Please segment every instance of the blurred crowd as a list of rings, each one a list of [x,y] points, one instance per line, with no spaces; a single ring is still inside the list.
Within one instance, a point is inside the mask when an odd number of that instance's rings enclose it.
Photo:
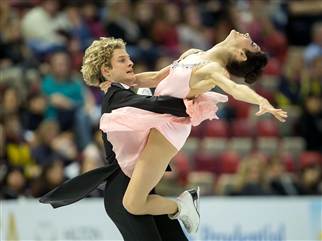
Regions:
[[[254,115],[257,107],[238,102],[231,98],[227,104],[220,106],[220,120],[207,121],[194,128],[185,146],[172,161],[174,172],[166,173],[158,188],[161,193],[172,195],[192,185],[200,185],[204,195],[322,195],[322,88],[322,7],[319,1],[247,0],[224,1],[214,0],[205,1],[183,0],[110,0],[106,1],[54,0],[0,0],[0,199],[12,199],[24,197],[38,197],[70,178],[103,165],[105,160],[101,134],[98,127],[103,92],[85,85],[80,72],[84,50],[96,39],[103,35],[123,38],[127,43],[127,49],[135,64],[136,72],[156,70],[170,64],[184,51],[190,48],[207,49],[224,39],[231,29],[249,33],[253,39],[269,56],[269,62],[261,79],[251,87],[275,105],[287,110],[289,117],[286,123],[279,123],[269,115],[259,118]],[[98,197],[102,194],[99,189],[88,196]]]

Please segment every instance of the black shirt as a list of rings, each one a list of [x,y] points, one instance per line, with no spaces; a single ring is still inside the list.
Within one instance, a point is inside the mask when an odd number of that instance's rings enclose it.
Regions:
[[[105,133],[103,133],[103,138],[106,155],[106,166],[89,171],[67,181],[46,194],[39,200],[42,203],[46,203],[50,204],[55,208],[65,206],[73,203],[85,197],[115,173],[119,168],[115,155],[112,144],[108,141]],[[103,99],[102,108],[102,113],[110,113],[112,110],[124,107],[134,107],[158,113],[165,113],[174,115],[180,117],[187,117],[185,105],[182,99],[166,96],[152,96],[136,95],[133,91],[124,88],[119,84],[113,84],[109,89]]]

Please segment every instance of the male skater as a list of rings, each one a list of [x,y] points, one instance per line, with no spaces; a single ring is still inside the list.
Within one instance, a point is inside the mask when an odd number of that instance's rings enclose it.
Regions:
[[[107,213],[116,225],[121,233],[125,241],[172,241],[187,240],[177,219],[173,220],[169,219],[168,215],[160,215],[156,216],[148,215],[131,215],[124,207],[122,201],[130,179],[120,170],[112,145],[108,140],[107,135],[103,132],[103,138],[106,154],[106,166],[91,171],[68,181],[61,186],[50,192],[39,200],[43,203],[49,203],[55,208],[68,205],[83,198],[100,184],[106,182],[104,197],[105,208]],[[183,100],[171,97],[163,96],[148,96],[138,95],[128,89],[128,85],[149,80],[146,87],[152,87],[168,74],[169,69],[166,68],[158,72],[149,72],[135,75],[133,71],[133,62],[129,59],[128,55],[122,54],[115,56],[116,51],[120,50],[125,51],[125,45],[123,41],[119,39],[107,38],[103,38],[94,42],[85,53],[82,71],[86,83],[90,85],[99,86],[106,84],[106,80],[103,76],[103,74],[109,78],[111,76],[114,81],[116,79],[125,84],[113,83],[106,93],[103,100],[102,107],[102,113],[109,113],[115,109],[130,106],[158,113],[166,113],[181,117],[187,117],[186,110]],[[184,223],[184,225],[193,225],[200,220],[191,219],[190,212],[196,212],[196,208],[194,202],[190,202],[183,197],[177,197],[182,204],[182,210],[178,210],[179,217]],[[111,67],[109,73],[105,73],[103,66]],[[128,120],[131,121],[131,115]]]

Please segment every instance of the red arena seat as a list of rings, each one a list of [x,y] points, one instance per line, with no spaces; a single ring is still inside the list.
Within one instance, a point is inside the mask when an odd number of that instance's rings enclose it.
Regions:
[[[263,120],[259,120],[256,125],[256,129],[257,133],[258,136],[267,137],[278,137],[279,135],[278,126],[276,121],[272,119],[267,119]]]
[[[208,121],[206,126],[205,127],[205,136],[208,137],[228,137],[228,125],[226,121],[222,120],[211,120],[213,121]]]
[[[236,173],[239,167],[240,160],[240,156],[236,153],[234,152],[229,151],[222,153],[218,158],[219,163],[220,161],[221,173]]]

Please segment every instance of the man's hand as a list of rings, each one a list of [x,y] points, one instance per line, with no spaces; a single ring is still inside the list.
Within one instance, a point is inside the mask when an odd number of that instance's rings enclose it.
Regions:
[[[103,81],[105,82],[102,82],[99,86],[101,90],[105,93],[107,92],[110,87],[112,83],[113,82],[107,81]]]
[[[277,109],[272,106],[266,99],[264,99],[260,102],[259,107],[259,111],[255,114],[258,116],[260,116],[268,112],[269,113],[270,113],[281,122],[285,122],[285,120],[287,117],[287,112],[286,112],[281,109]]]

